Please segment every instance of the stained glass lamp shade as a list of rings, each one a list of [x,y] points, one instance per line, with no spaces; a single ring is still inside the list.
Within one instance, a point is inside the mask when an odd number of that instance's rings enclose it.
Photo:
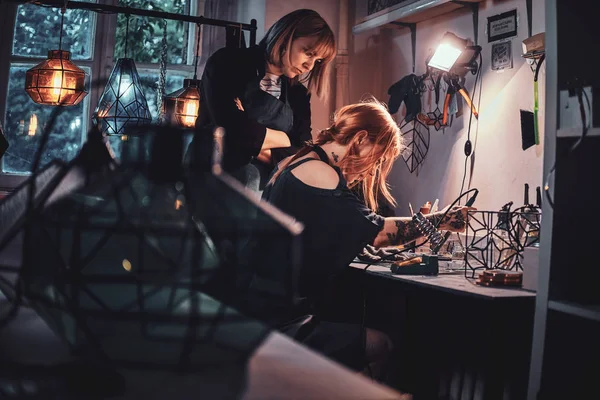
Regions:
[[[198,116],[200,103],[200,94],[199,90],[200,84],[200,80],[194,79],[184,79],[184,87],[164,97],[164,114],[167,115],[171,123],[184,127],[190,128],[195,126],[195,123]]]
[[[39,104],[69,106],[78,104],[84,98],[87,93],[85,90],[85,72],[70,61],[71,53],[63,50],[50,50],[48,53],[48,59],[30,69],[26,72],[25,89],[33,101]]]
[[[144,95],[134,60],[129,58],[122,58],[117,60],[116,64],[112,71],[107,84],[100,98],[99,103],[95,111],[94,116],[95,122],[100,124],[100,128],[103,133],[107,135],[123,135],[127,127],[139,125],[149,124],[152,119],[146,99]]]

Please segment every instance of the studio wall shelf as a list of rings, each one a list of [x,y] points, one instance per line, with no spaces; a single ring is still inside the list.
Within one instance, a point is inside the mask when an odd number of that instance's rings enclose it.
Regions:
[[[398,4],[370,15],[352,28],[353,34],[357,34],[382,26],[393,23],[410,24],[414,24],[426,20],[484,1],[485,0],[465,0],[461,1],[449,0],[418,0],[407,4],[406,2]]]

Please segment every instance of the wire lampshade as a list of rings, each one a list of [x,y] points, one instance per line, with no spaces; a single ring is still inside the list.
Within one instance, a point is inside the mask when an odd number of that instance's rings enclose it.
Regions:
[[[70,51],[58,50],[50,50],[48,53],[48,59],[30,69],[26,72],[25,89],[33,101],[39,104],[52,105],[69,106],[78,104],[84,98],[87,93],[85,90],[85,72],[70,61],[71,55]]]
[[[148,146],[138,162],[123,163],[47,206],[36,208],[31,218],[29,238],[25,244],[28,249],[22,274],[24,296],[55,332],[80,353],[94,357],[102,356],[116,365],[140,368],[190,370],[206,369],[207,365],[239,364],[245,366],[245,361],[270,331],[267,326],[238,312],[210,292],[212,281],[228,267],[219,251],[221,239],[215,242],[201,220],[192,217],[185,189],[187,181],[181,168],[184,146],[182,130],[161,126],[144,127],[145,135],[125,130],[124,135],[141,138],[140,143]]]
[[[163,99],[163,113],[167,118],[171,124],[177,125],[186,128],[190,128],[194,127],[197,118],[199,114],[200,100],[200,85],[201,81],[197,79],[197,70],[201,27],[197,25],[196,30],[197,34],[196,45],[196,52],[194,64],[194,74],[193,79],[184,79],[184,84],[182,88],[170,94],[166,95]]]
[[[199,86],[200,88],[200,80],[196,79],[184,79],[184,83],[183,88],[165,96],[164,101],[164,113],[169,119],[171,123],[184,127],[190,128],[194,126],[199,113],[200,97]]]
[[[129,58],[119,58],[114,67],[94,113],[95,122],[100,125],[101,131],[107,135],[123,135],[127,127],[146,124],[150,123],[152,119],[146,99],[143,93],[138,73],[133,59]]]

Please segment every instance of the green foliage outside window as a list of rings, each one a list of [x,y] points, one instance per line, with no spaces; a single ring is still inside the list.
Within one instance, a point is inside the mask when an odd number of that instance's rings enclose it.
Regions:
[[[25,72],[46,57],[49,49],[58,49],[61,17],[60,9],[29,4],[23,4],[18,6],[12,50],[12,56],[31,58],[28,62],[12,62],[10,66],[4,130],[10,146],[0,162],[0,172],[21,174],[30,172],[33,159],[38,148],[41,133],[56,107],[35,104],[24,90]],[[90,99],[86,98],[77,106],[65,107],[56,121],[42,156],[42,166],[55,159],[68,161],[77,155],[85,138],[90,121],[88,121]],[[165,21],[161,19],[129,16],[128,55],[138,63],[159,63]],[[73,60],[92,60],[94,56],[93,44],[96,18],[93,12],[81,10],[65,10],[62,49],[71,51]],[[167,20],[168,64],[185,64],[188,44],[187,35],[188,23]],[[121,0],[118,5],[176,13],[189,13],[188,0]],[[141,77],[141,84],[154,120],[158,118],[158,64],[156,68],[139,70]],[[126,31],[126,17],[118,14],[117,19],[115,58],[123,57]],[[191,77],[184,72],[173,73],[167,69],[166,94],[182,87],[184,77]],[[88,79],[95,79],[90,68],[80,65],[88,74]],[[114,146],[115,156],[120,156],[120,146]],[[98,30],[105,35],[114,33]]]
[[[46,57],[48,50],[55,50],[59,48],[59,41],[61,21],[61,12],[59,8],[43,7],[30,4],[26,4],[18,6],[12,55],[27,57]],[[92,22],[91,11],[81,10],[66,10],[64,18],[62,49],[72,52],[72,59],[91,59],[92,51],[92,32],[94,27]]]
[[[176,21],[139,16],[129,16],[129,32],[126,33],[127,15],[118,15],[114,58],[133,58],[136,63],[156,63],[160,62],[161,45],[163,34],[163,25],[167,23],[167,34],[168,52],[167,63],[172,64],[186,64],[187,36],[188,22]],[[189,13],[186,0],[120,0],[118,5],[172,13],[184,14]],[[125,47],[127,43],[127,55],[125,55]]]

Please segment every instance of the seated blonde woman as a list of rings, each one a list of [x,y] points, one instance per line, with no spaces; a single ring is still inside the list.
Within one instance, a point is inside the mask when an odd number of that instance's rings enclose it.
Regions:
[[[383,217],[374,213],[380,201],[375,194],[379,193],[391,204],[395,204],[386,184],[386,179],[395,160],[403,150],[399,128],[384,105],[375,100],[346,106],[336,112],[332,126],[320,132],[314,141],[280,162],[264,191],[263,198],[304,224],[302,256],[302,267],[299,274],[298,292],[305,301],[299,304],[286,304],[254,289],[251,282],[246,306],[250,312],[270,322],[281,331],[319,352],[357,371],[369,370],[375,377],[381,377],[391,346],[389,338],[381,332],[355,325],[321,320],[314,307],[325,293],[327,287],[367,244],[381,247],[401,244],[413,241],[422,236],[410,217]],[[440,223],[439,230],[464,231],[468,207],[457,206],[452,208]],[[285,268],[284,260],[277,259],[277,251],[265,251],[268,247],[262,246],[261,269],[270,264],[274,268]],[[362,183],[363,199],[357,198],[350,188]],[[436,224],[441,217],[442,212],[427,216]]]

